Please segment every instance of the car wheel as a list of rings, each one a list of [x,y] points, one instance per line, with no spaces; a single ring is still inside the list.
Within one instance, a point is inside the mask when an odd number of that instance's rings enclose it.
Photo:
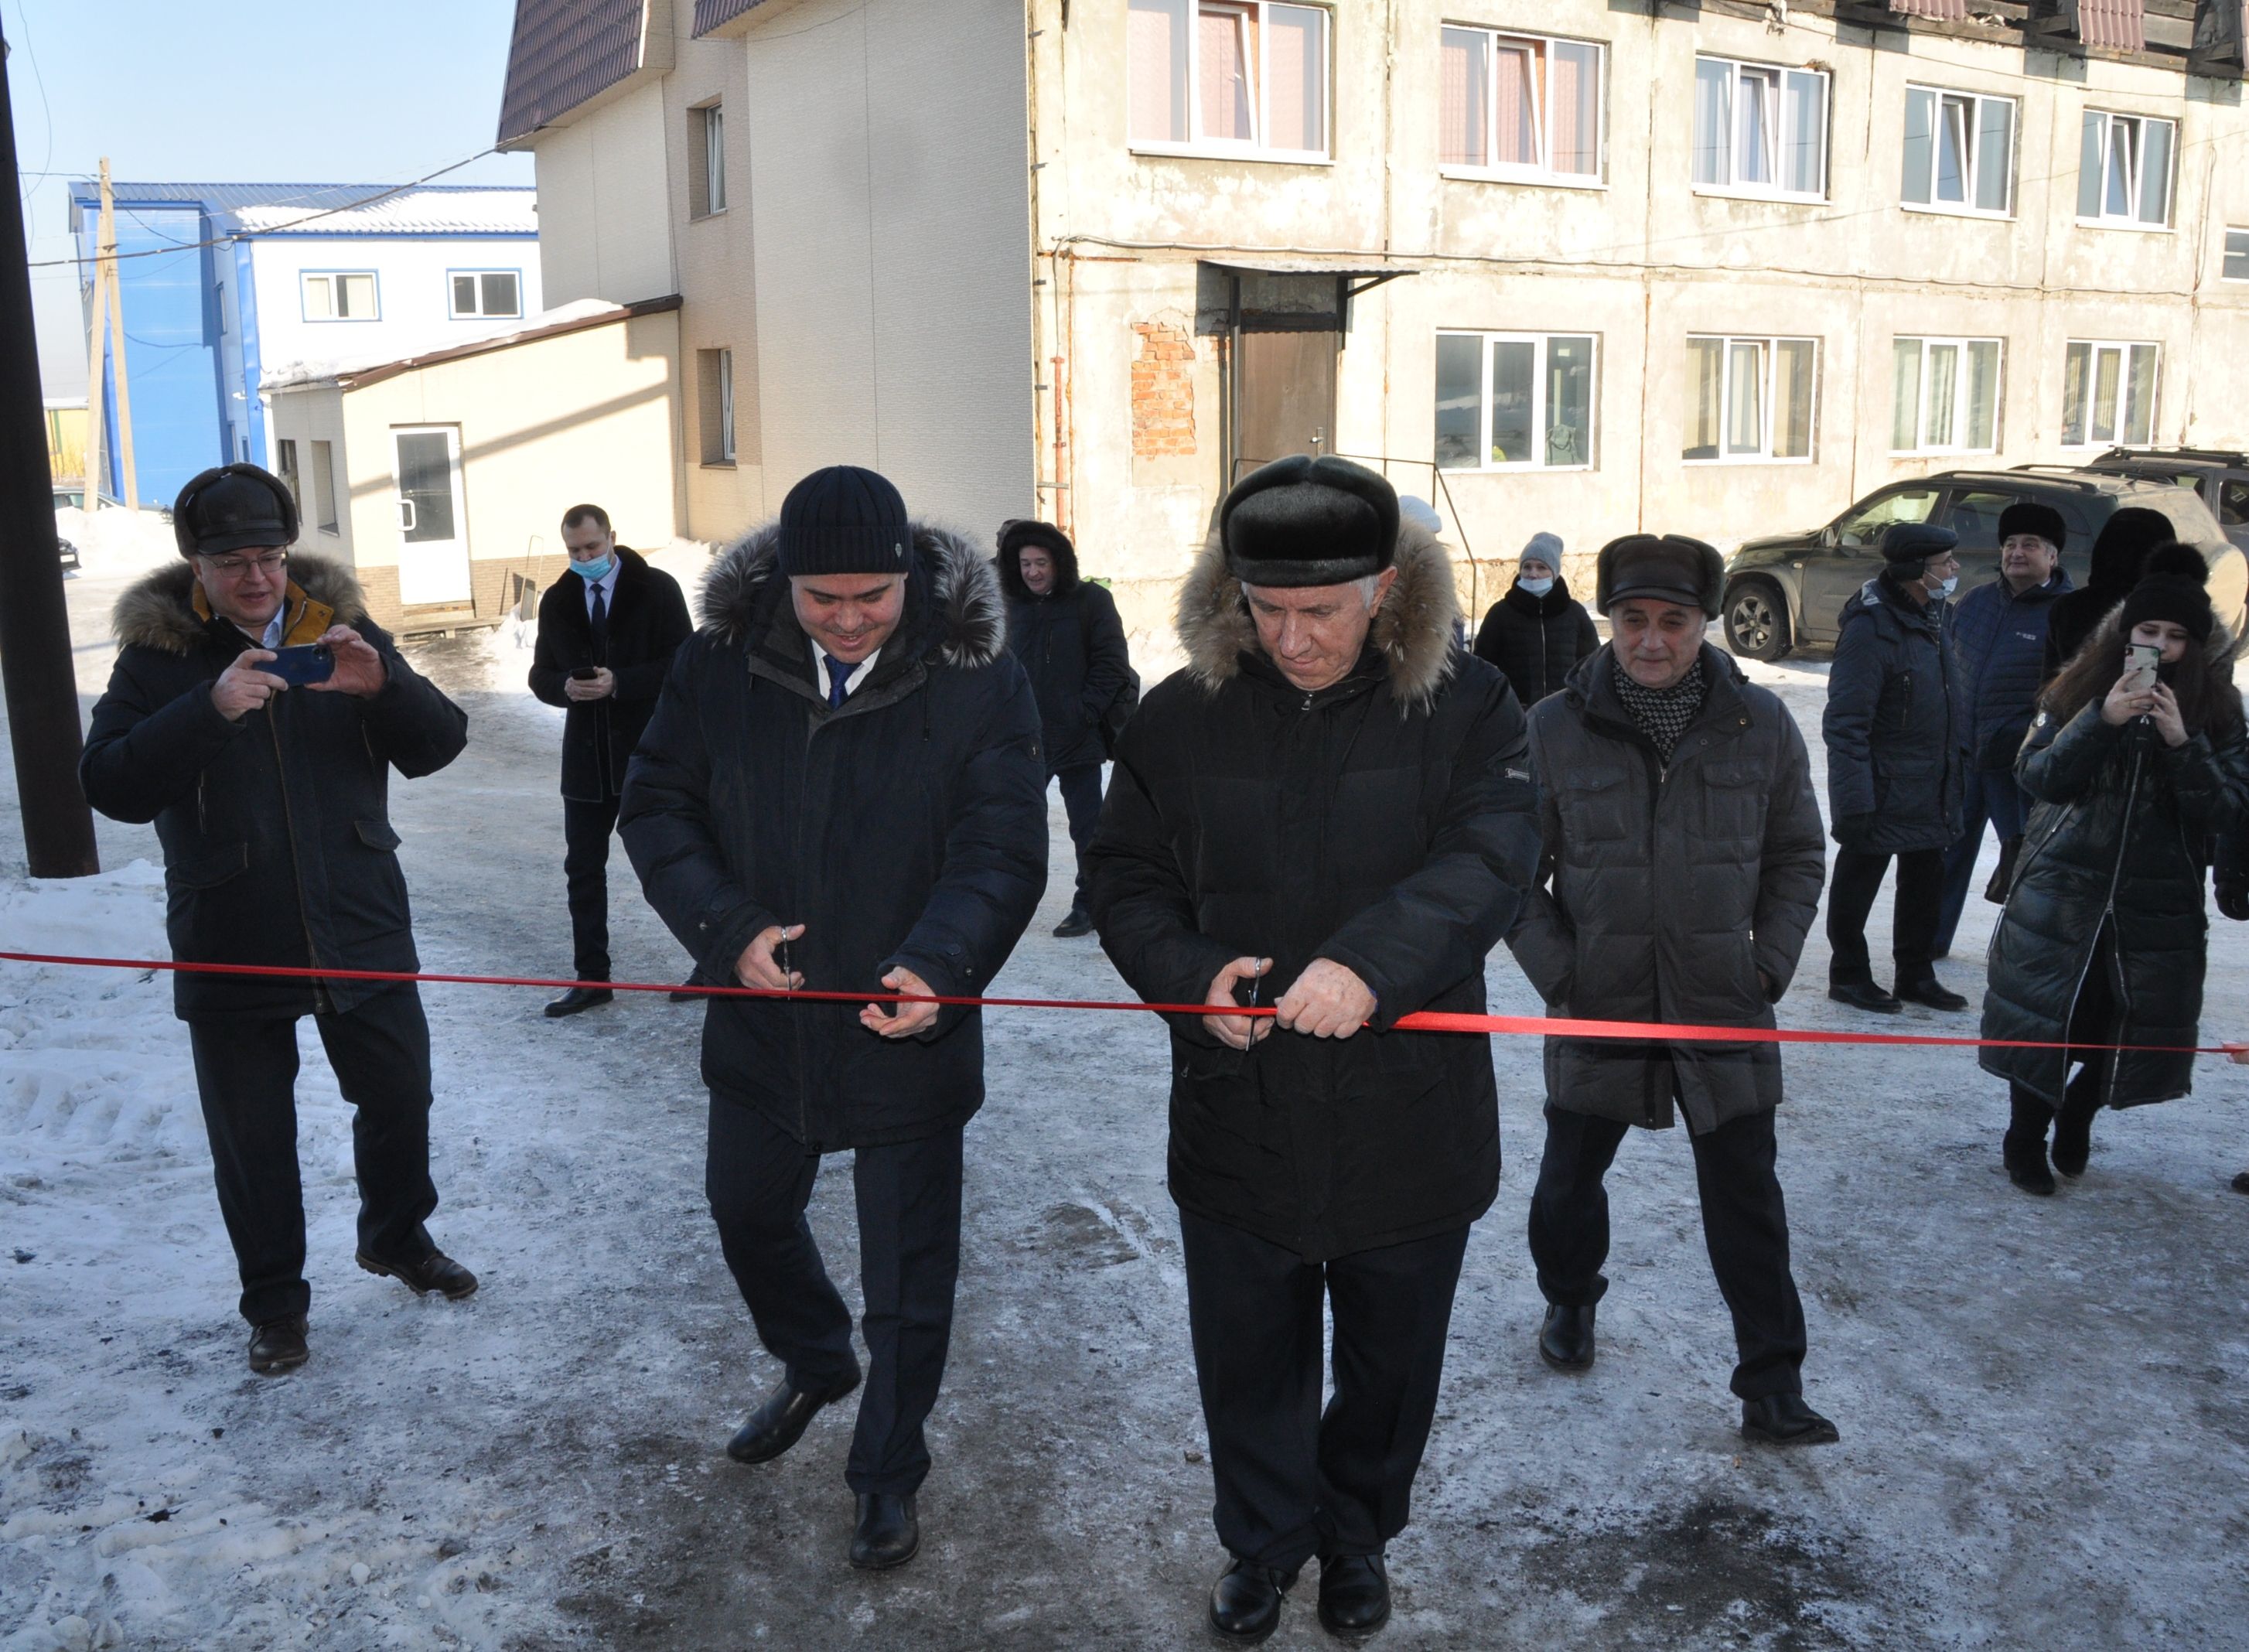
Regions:
[[[1730,650],[1738,657],[1758,661],[1778,660],[1791,652],[1793,637],[1785,599],[1778,588],[1765,580],[1747,580],[1735,586],[1727,595],[1723,614],[1726,639]]]

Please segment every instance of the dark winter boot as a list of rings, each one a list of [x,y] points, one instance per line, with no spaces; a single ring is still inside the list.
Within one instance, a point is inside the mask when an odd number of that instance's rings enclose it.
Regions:
[[[2005,905],[2012,886],[2016,862],[2024,838],[2019,835],[2002,840],[1999,859],[1984,893],[1984,899],[1992,904]]]
[[[1317,1614],[1322,1625],[1333,1634],[1353,1636],[1371,1634],[1382,1626],[1391,1614],[1391,1598],[1383,1555],[1325,1558],[1321,1562]]]
[[[1296,1580],[1298,1568],[1283,1573],[1235,1558],[1212,1588],[1208,1610],[1210,1627],[1227,1640],[1248,1645],[1267,1639],[1279,1624],[1283,1596]]]
[[[248,1349],[249,1367],[258,1374],[276,1374],[299,1367],[308,1359],[307,1322],[302,1315],[256,1325]]]
[[[1537,1339],[1538,1351],[1547,1364],[1558,1369],[1578,1373],[1591,1368],[1595,1359],[1595,1308],[1591,1304],[1573,1306],[1549,1304]]]
[[[2232,1180],[2231,1186],[2233,1191],[2249,1195],[2249,1170],[2236,1174]]]
[[[1068,913],[1052,933],[1056,938],[1075,939],[1091,933],[1094,928],[1093,921],[1082,901],[1074,901]]]
[[[2052,1155],[2053,1167],[2074,1180],[2082,1174],[2089,1160],[2090,1133],[2094,1117],[2100,1110],[2106,1077],[2106,1061],[2098,1059],[2086,1063],[2065,1089],[2063,1103],[2055,1118]]]
[[[1743,1401],[1741,1433],[1747,1439],[1770,1444],[1795,1445],[1837,1442],[1840,1433],[1834,1423],[1810,1408],[1799,1394],[1780,1394]]]
[[[887,1570],[907,1563],[918,1552],[920,1538],[913,1496],[863,1492],[856,1497],[856,1519],[849,1553],[849,1564],[861,1570]]]
[[[2011,1124],[2003,1139],[2003,1159],[2011,1181],[2025,1192],[2038,1195],[2052,1195],[2057,1186],[2046,1154],[2046,1132],[2054,1112],[2043,1100],[2017,1084],[2011,1087]]]

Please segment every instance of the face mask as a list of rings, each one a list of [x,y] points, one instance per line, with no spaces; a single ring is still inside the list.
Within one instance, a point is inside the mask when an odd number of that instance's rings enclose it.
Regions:
[[[1954,593],[1958,584],[1958,577],[1957,575],[1943,581],[1937,588],[1936,593],[1939,596],[1950,598]]]
[[[1556,581],[1551,577],[1537,579],[1519,578],[1517,582],[1522,589],[1532,595],[1542,597],[1552,589]]]
[[[606,578],[612,566],[612,559],[605,557],[598,562],[572,561],[571,569],[589,583],[596,582]]]

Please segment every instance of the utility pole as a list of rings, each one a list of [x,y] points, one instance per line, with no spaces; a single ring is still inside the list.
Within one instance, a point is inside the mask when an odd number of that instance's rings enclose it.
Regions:
[[[53,516],[22,197],[3,40],[0,40],[0,174],[18,188],[18,206],[0,211],[0,336],[17,339],[19,346],[0,350],[0,692],[4,694],[30,872],[38,878],[86,876],[100,871],[92,816],[76,775],[82,740],[67,611]]]
[[[120,287],[118,276],[114,210],[108,157],[103,156],[100,163],[100,199],[98,277],[107,294],[107,306],[115,387],[122,503],[128,508],[140,508],[131,420],[126,344]]]
[[[88,332],[88,367],[86,445],[84,463],[85,508],[89,513],[100,510],[100,494],[107,480],[105,352],[107,330],[107,287],[98,257],[91,273],[91,306]],[[95,247],[100,248],[100,223],[97,219]]]

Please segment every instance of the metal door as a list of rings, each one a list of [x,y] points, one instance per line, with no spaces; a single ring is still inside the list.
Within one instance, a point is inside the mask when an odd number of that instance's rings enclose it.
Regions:
[[[394,429],[397,519],[401,534],[400,598],[402,606],[466,605],[471,601],[471,586],[461,493],[460,444],[457,426]]]
[[[1246,331],[1240,335],[1236,371],[1237,474],[1278,458],[1333,451],[1338,354],[1340,335],[1331,328],[1302,331]]]

